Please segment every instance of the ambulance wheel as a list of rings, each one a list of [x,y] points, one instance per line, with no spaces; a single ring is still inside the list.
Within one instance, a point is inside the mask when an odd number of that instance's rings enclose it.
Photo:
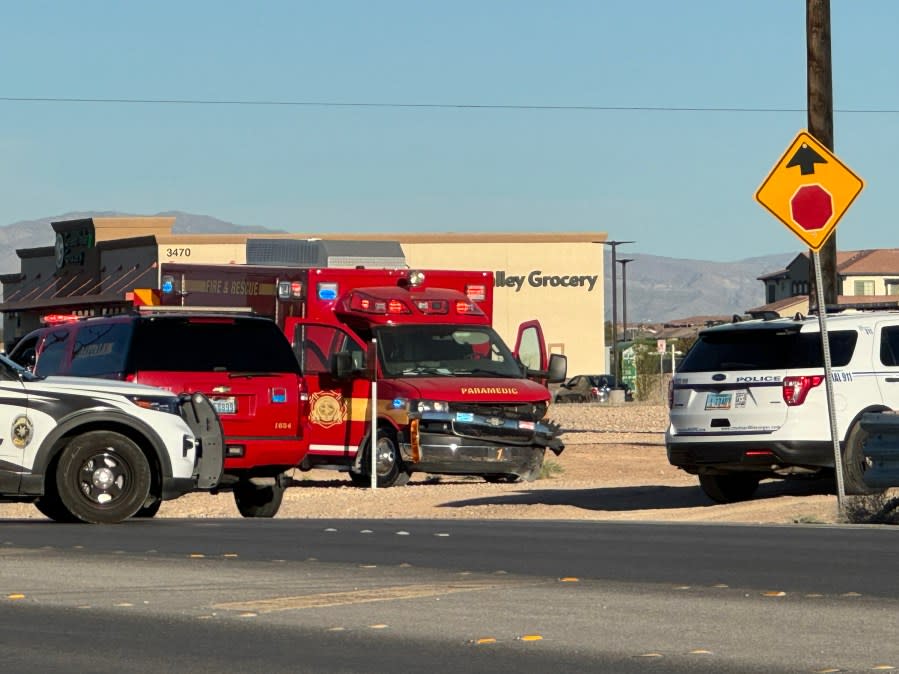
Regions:
[[[402,486],[408,483],[410,475],[400,457],[395,433],[393,429],[385,426],[378,429],[377,438],[377,453],[376,457],[377,487],[383,487]],[[354,485],[362,487],[371,486],[370,469],[370,443],[366,447],[362,461],[362,471],[350,471],[350,478]]]
[[[701,489],[709,498],[718,503],[731,503],[750,499],[757,490],[760,479],[758,475],[750,473],[735,473],[726,475],[699,474],[699,480]]]
[[[856,422],[852,427],[847,435],[841,457],[843,472],[844,490],[847,495],[868,495],[882,493],[883,489],[868,486],[864,481],[864,473],[867,468],[866,460],[864,454],[864,445],[869,435],[861,426],[861,422]]]
[[[276,479],[274,484],[262,485],[255,484],[249,480],[241,480],[235,486],[233,492],[236,505],[241,515],[246,518],[273,518],[279,510],[282,503],[285,487],[280,479]]]
[[[102,524],[118,523],[134,515],[146,501],[151,483],[151,472],[147,458],[134,442],[121,434],[109,431],[91,431],[72,439],[62,453],[56,472],[56,486],[62,505],[78,520],[91,523]]]

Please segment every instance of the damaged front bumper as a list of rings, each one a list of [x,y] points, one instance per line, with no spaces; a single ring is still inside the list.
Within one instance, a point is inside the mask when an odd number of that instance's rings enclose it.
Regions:
[[[410,415],[408,430],[400,436],[399,449],[405,464],[414,471],[455,474],[498,475],[528,475],[541,463],[546,448],[558,456],[564,449],[559,425],[548,420],[532,421],[476,413],[428,412]]]
[[[181,494],[196,490],[212,490],[222,481],[224,466],[224,434],[220,420],[212,404],[207,397],[200,393],[181,394],[179,399],[181,415],[192,431],[196,442],[196,452],[194,470],[191,478],[166,480],[163,490],[163,498],[171,498]],[[190,449],[187,445],[192,441],[185,437],[184,456],[188,454]]]

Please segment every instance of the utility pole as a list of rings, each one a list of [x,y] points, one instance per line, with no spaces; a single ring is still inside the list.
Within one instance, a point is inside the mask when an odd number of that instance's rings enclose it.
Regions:
[[[830,150],[834,150],[830,0],[806,0],[807,58],[807,112],[809,133]],[[816,275],[812,267],[812,254],[809,255],[810,263],[810,304],[814,303],[816,298],[823,298],[824,307],[819,307],[819,311],[826,311],[826,306],[837,304],[838,286],[836,263],[836,231],[835,228],[818,253],[823,287],[820,296],[816,291]]]
[[[617,263],[621,265],[622,277],[622,314],[623,336],[623,341],[628,341],[628,337],[627,328],[628,324],[627,317],[627,282],[626,265],[629,263],[635,261],[632,259],[619,259]]]

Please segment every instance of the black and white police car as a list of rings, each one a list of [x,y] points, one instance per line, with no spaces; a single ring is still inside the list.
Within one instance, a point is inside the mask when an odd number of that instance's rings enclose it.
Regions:
[[[674,375],[669,394],[670,422],[665,436],[669,463],[699,477],[700,487],[713,501],[730,502],[751,498],[763,478],[834,472],[834,460],[818,317],[801,317],[751,320],[704,329]],[[899,409],[899,312],[851,311],[827,316],[837,436],[841,444],[845,490],[849,494],[872,493],[863,480],[865,461],[862,451],[865,434],[860,424],[863,413]]]
[[[57,521],[101,523],[116,523],[136,515],[153,516],[161,502],[200,489],[214,489],[222,475],[223,441],[221,426],[209,401],[201,395],[178,397],[162,389],[118,381],[69,377],[38,377],[0,355],[0,502],[33,502],[42,513]]]

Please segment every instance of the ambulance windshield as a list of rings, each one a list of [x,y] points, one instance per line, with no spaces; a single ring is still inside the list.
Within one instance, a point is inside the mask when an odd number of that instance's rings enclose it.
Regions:
[[[374,331],[378,344],[380,359],[384,373],[391,377],[414,376],[478,376],[519,378],[523,376],[521,365],[499,336],[489,326],[429,325],[403,325],[378,327]]]

